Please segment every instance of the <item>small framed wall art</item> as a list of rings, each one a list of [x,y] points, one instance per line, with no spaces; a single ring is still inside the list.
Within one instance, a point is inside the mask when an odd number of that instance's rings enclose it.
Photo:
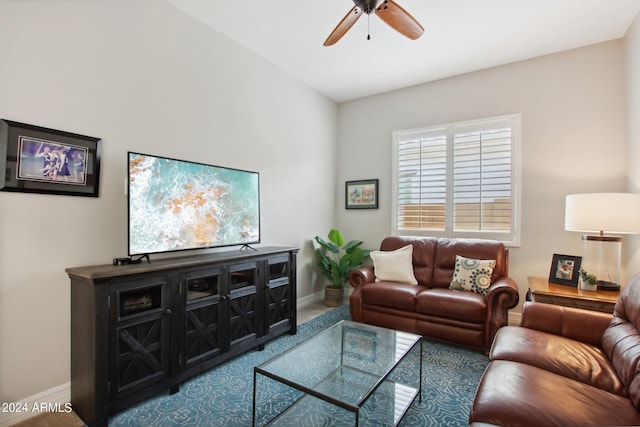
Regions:
[[[376,350],[377,336],[376,332],[370,331],[344,326],[343,329],[343,355],[346,357],[373,362],[376,360]]]
[[[0,120],[0,190],[5,191],[98,197],[99,187],[100,152],[101,139],[7,120]]]
[[[578,256],[565,255],[557,254],[553,254],[549,278],[549,282],[573,286],[577,286],[579,277],[579,272],[581,265],[582,258]]]
[[[378,179],[369,179],[371,180],[346,181],[345,190],[345,205],[346,209],[378,209]]]

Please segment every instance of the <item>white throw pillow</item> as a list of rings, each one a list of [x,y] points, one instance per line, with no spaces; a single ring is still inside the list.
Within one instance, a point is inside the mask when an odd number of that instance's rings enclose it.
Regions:
[[[472,291],[483,295],[487,294],[488,289],[491,284],[491,276],[496,263],[496,260],[479,260],[467,258],[457,255],[454,273],[449,288],[456,290]]]
[[[373,262],[376,282],[383,281],[390,281],[408,284],[417,285],[418,283],[414,275],[412,261],[413,246],[410,244],[399,249],[392,251],[373,251],[369,254]]]

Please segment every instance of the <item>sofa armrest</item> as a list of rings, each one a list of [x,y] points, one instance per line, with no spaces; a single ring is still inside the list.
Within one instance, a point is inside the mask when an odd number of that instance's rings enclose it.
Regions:
[[[350,297],[350,311],[352,320],[358,322],[362,322],[362,302],[360,294],[362,289],[366,284],[375,282],[375,278],[374,267],[371,265],[366,265],[352,270],[348,276],[349,282],[354,289]]]
[[[488,289],[486,296],[487,310],[487,320],[485,326],[485,340],[484,347],[487,352],[491,346],[495,335],[499,329],[508,324],[508,310],[516,306],[519,301],[519,292],[515,280],[507,276],[501,276],[492,283]]]
[[[375,282],[375,275],[373,266],[370,265],[357,268],[351,271],[348,277],[350,283],[355,289],[366,284]]]
[[[538,302],[528,301],[523,305],[521,322],[520,326],[562,336],[596,346],[600,345],[601,338],[604,332],[609,325],[613,316],[612,314],[577,308],[561,306]]]
[[[516,306],[519,301],[519,291],[515,280],[507,276],[502,276],[492,283],[489,288],[486,296],[488,304],[491,307],[499,305],[506,309],[510,309]]]

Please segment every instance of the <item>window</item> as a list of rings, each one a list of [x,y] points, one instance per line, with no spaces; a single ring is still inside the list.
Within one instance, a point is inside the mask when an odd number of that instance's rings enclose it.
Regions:
[[[394,190],[393,229],[396,235],[421,235],[451,237],[483,238],[499,240],[513,246],[519,245],[519,164],[520,114],[504,116],[413,130],[393,132],[393,186]]]

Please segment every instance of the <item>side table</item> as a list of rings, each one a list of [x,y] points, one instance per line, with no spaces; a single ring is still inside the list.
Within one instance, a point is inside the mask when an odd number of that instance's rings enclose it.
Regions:
[[[610,313],[612,313],[616,303],[621,291],[585,291],[577,287],[567,285],[557,284],[549,282],[547,278],[535,277],[528,277],[529,290],[527,294],[527,299],[533,301],[566,306]]]

